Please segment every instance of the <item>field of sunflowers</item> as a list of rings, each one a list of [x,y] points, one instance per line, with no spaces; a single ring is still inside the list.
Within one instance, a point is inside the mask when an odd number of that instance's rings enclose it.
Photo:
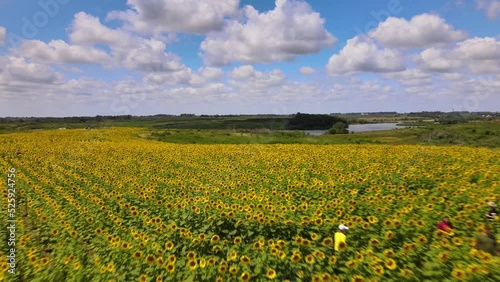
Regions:
[[[141,128],[112,128],[107,129],[52,130],[0,135],[0,166],[3,177],[0,264],[0,280],[13,281],[358,281],[500,281],[500,258],[473,249],[474,236],[485,227],[486,202],[500,200],[500,151],[496,149],[407,145],[263,145],[173,144],[141,138]],[[13,247],[7,244],[10,235],[7,208],[8,199],[15,196],[15,272],[11,274],[8,255]],[[339,224],[349,225],[346,244],[339,253],[333,251],[333,238]],[[436,225],[445,215],[449,216],[456,229],[450,235],[436,231]],[[15,169],[15,195],[9,195],[7,177],[11,168]],[[500,223],[497,218],[495,224],[498,231]]]

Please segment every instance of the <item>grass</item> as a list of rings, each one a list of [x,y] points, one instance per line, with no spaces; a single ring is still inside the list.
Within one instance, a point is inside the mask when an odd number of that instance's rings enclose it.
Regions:
[[[362,132],[350,134],[311,136],[301,131],[287,131],[283,130],[289,117],[285,116],[226,116],[222,117],[210,116],[206,117],[194,116],[164,116],[160,117],[141,117],[128,120],[117,120],[57,122],[41,122],[33,120],[0,123],[0,133],[16,132],[63,128],[84,128],[88,126],[92,128],[121,127],[139,127],[144,129],[141,137],[165,142],[199,144],[253,144],[290,144],[294,143],[305,144],[402,144],[457,145],[496,148],[500,147],[500,120],[474,122],[452,125],[443,125],[423,120],[413,123],[404,123],[407,125],[422,126],[410,128],[380,131]]]
[[[304,144],[396,144],[460,145],[495,148],[500,147],[500,121],[494,122],[485,122],[454,125],[433,125],[425,127],[365,132],[346,134],[312,136],[300,131],[262,130],[212,130],[172,129],[164,130],[150,129],[143,134],[144,138],[173,143],[208,144],[218,143],[223,144],[277,144],[289,144],[293,143]]]

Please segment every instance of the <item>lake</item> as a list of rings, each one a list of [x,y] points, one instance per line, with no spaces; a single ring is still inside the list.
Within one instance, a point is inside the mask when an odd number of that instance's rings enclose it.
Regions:
[[[377,123],[373,124],[353,124],[348,127],[349,132],[363,132],[370,131],[389,130],[401,128],[405,128],[408,126],[398,126],[397,123]],[[326,132],[328,131],[326,130],[304,130],[305,133],[316,136],[321,135]]]

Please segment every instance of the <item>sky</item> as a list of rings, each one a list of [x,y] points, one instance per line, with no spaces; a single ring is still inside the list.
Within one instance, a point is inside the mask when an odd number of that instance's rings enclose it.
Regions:
[[[306,0],[122,0],[23,0],[0,0],[0,117],[51,117],[108,115],[205,114],[250,114],[337,113],[395,111],[400,113],[426,111],[500,111],[500,0]]]

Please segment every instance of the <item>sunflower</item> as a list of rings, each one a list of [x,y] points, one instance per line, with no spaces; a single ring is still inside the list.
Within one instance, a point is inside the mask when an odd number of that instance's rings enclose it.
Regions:
[[[456,237],[452,239],[453,243],[458,246],[461,246],[463,244],[463,240],[461,238],[457,237]]]
[[[227,265],[222,263],[219,265],[219,273],[223,274],[225,273],[227,269]]]
[[[48,264],[49,260],[47,257],[45,257],[41,259],[40,262],[43,266],[44,265]]]
[[[165,248],[168,250],[172,250],[174,247],[175,246],[173,242],[169,241],[168,240],[165,244]]]
[[[148,276],[145,274],[141,274],[139,277],[139,281],[142,282],[144,282],[148,281]]]
[[[393,231],[387,231],[385,234],[385,239],[388,240],[392,240],[394,238],[395,234]]]
[[[170,273],[174,272],[175,270],[175,264],[169,264],[166,266],[166,270]]]
[[[193,259],[194,260],[188,260],[186,266],[187,266],[189,270],[193,271],[196,270],[197,266],[198,266],[197,261]]]
[[[333,244],[333,239],[331,237],[327,237],[323,239],[322,244],[324,247],[328,247],[327,248],[332,246]]]
[[[373,238],[369,240],[369,244],[372,246],[377,246],[381,243],[380,242],[378,239],[374,238]]]
[[[325,252],[319,251],[321,250],[317,250],[314,252],[314,256],[319,260],[324,260],[326,257],[324,253]]]
[[[309,255],[306,255],[305,259],[307,264],[313,264],[315,263],[315,259],[313,255],[307,254]]]
[[[209,264],[207,265],[214,266],[216,262],[216,259],[213,257],[210,257],[207,262]]]
[[[328,262],[331,266],[332,265],[336,264],[337,261],[337,257],[335,256],[330,256]]]
[[[424,235],[419,235],[417,239],[417,242],[421,244],[425,244],[427,241],[427,237]]]
[[[233,241],[234,243],[234,245],[238,245],[241,244],[242,240],[242,238],[238,236],[239,237],[235,237]]]
[[[294,241],[296,245],[301,245],[304,239],[302,237],[298,236],[294,239],[296,240]]]
[[[346,262],[345,265],[348,269],[350,269],[356,266],[357,264],[358,263],[354,260],[350,260]]]
[[[253,248],[256,249],[261,249],[263,246],[261,242],[259,241],[261,240],[258,241],[253,244]]]
[[[112,262],[108,264],[107,269],[108,272],[112,272],[113,271],[115,267],[114,262],[113,264]]]
[[[168,263],[170,264],[174,264],[176,261],[176,256],[172,254],[172,256],[171,254],[168,258]]]
[[[359,275],[355,275],[351,278],[351,282],[364,282],[366,281],[365,278]]]
[[[395,252],[391,249],[385,249],[383,252],[384,256],[389,257],[393,257],[395,256]]]
[[[315,241],[319,239],[319,235],[316,233],[310,233],[310,237],[312,241]]]
[[[283,240],[279,240],[278,239],[277,244],[281,249],[284,249],[286,246],[286,242]]]
[[[384,268],[382,266],[378,265],[374,265],[373,267],[372,265],[372,270],[376,275],[381,276],[384,274]]]
[[[156,260],[155,256],[151,254],[150,254],[146,256],[145,261],[148,265],[149,265],[153,264]]]
[[[472,265],[468,265],[467,270],[467,272],[471,274],[475,274],[479,272],[480,268],[477,264],[470,264]]]
[[[266,277],[269,279],[275,279],[277,275],[277,274],[275,270],[271,268],[268,268],[266,272]]]
[[[193,251],[189,251],[186,256],[188,260],[195,260],[196,258],[196,253]]]
[[[296,253],[292,255],[291,260],[294,263],[299,263],[302,259],[301,255],[298,253]]]
[[[464,280],[466,277],[466,273],[463,269],[459,268],[454,268],[451,273],[452,277],[458,280]]]
[[[372,224],[373,224],[378,222],[378,218],[374,216],[368,216],[368,221]]]
[[[234,266],[230,266],[229,271],[232,275],[236,275],[237,274],[239,269],[237,268],[239,267],[232,265]]]
[[[438,255],[438,259],[442,262],[446,262],[450,257],[450,254],[446,251],[441,251]]]
[[[306,248],[311,246],[311,241],[307,239],[303,239],[302,244],[302,246],[306,247]]]
[[[242,282],[246,282],[250,280],[251,276],[247,271],[244,271],[240,277],[240,279]]]
[[[409,278],[413,276],[413,272],[409,269],[405,269],[407,268],[403,269],[400,271],[400,275],[405,278]]]
[[[397,268],[397,265],[395,260],[391,258],[387,259],[386,259],[384,263],[387,269],[388,268],[389,270],[393,270]]]
[[[363,261],[364,257],[364,256],[361,252],[357,252],[355,255],[355,259],[358,261]]]
[[[235,251],[231,251],[228,255],[228,259],[227,260],[229,261],[236,260],[238,255],[239,254]]]

